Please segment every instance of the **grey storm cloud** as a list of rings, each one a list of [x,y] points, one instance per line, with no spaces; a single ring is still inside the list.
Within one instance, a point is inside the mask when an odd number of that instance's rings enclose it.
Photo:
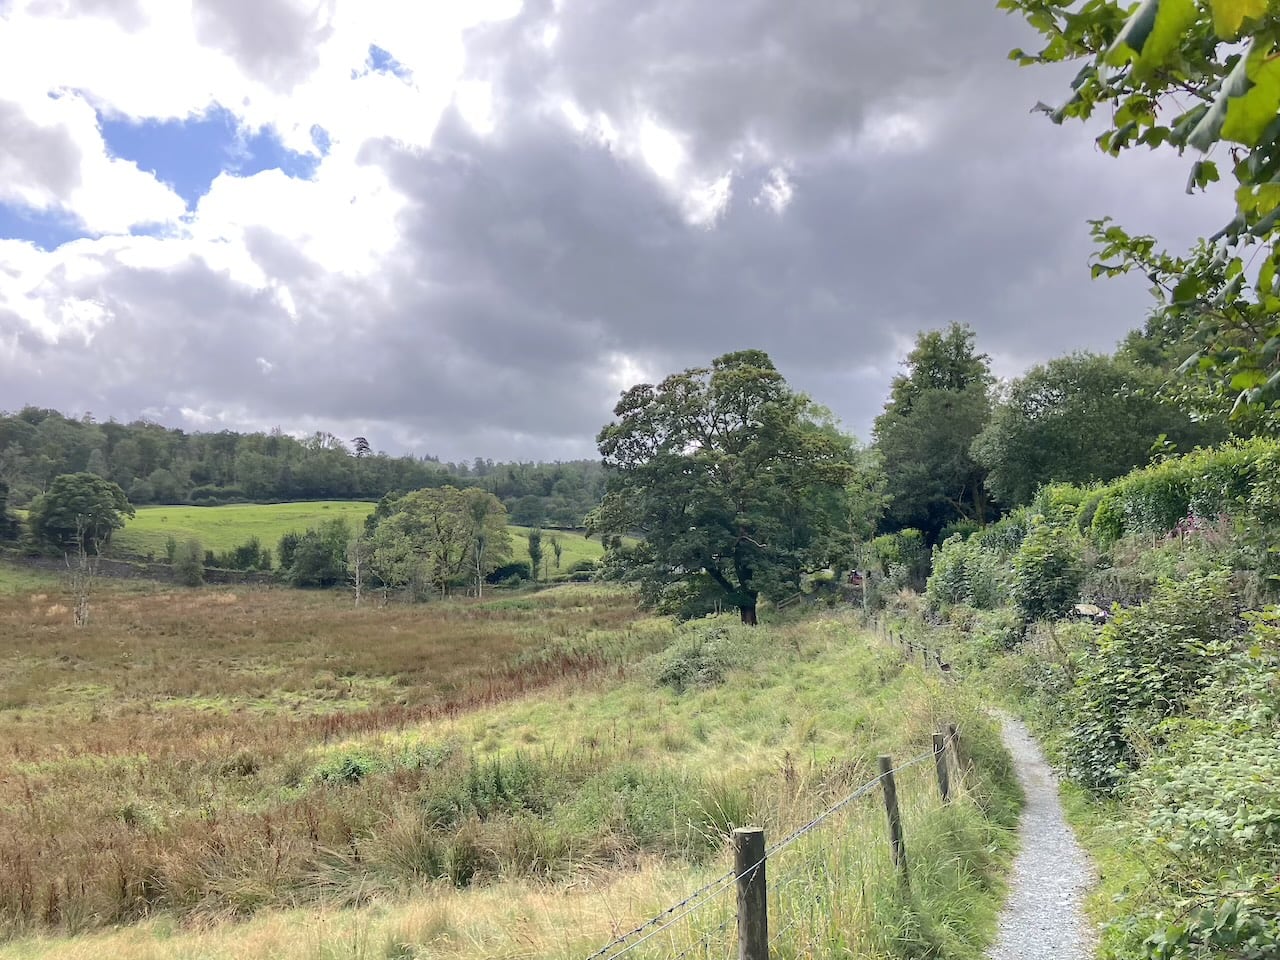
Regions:
[[[45,127],[31,121],[21,106],[10,101],[0,100],[0,181],[39,185],[57,197],[65,198],[80,182],[80,150],[65,127]]]
[[[496,83],[498,127],[480,136],[450,110],[426,152],[381,139],[365,145],[363,161],[381,167],[408,202],[400,221],[401,244],[372,279],[329,275],[268,229],[251,233],[247,248],[260,267],[294,291],[296,321],[269,294],[248,292],[197,260],[161,273],[117,264],[72,292],[108,304],[115,318],[85,343],[15,351],[29,360],[9,377],[0,348],[0,404],[30,401],[124,415],[160,409],[179,422],[181,408],[225,411],[232,424],[366,433],[378,445],[457,458],[590,456],[618,392],[619,357],[658,376],[743,347],[766,349],[786,375],[865,439],[905,346],[918,330],[967,321],[1005,375],[1070,349],[1108,350],[1143,319],[1148,299],[1140,282],[1090,282],[1087,217],[1106,215],[1179,244],[1215,228],[1226,215],[1219,199],[1182,196],[1188,161],[1156,155],[1113,160],[1096,152],[1085,128],[1057,129],[1028,110],[1066,89],[1062,72],[1018,69],[1005,59],[1009,47],[1030,43],[1025,26],[973,0],[826,0],[789,4],[752,0],[568,0],[559,6],[531,0],[518,17],[468,34],[469,70]],[[624,122],[645,116],[680,134],[699,173],[731,173],[732,199],[714,224],[690,225],[667,185],[627,152],[575,132],[554,109],[561,97]],[[253,33],[244,7],[204,0],[219,25],[208,28],[247,65],[285,79],[307,68],[306,52],[279,0],[262,8],[276,26]],[[898,112],[917,119],[916,141],[877,147],[874,123]],[[782,213],[757,200],[781,165],[794,193]],[[322,29],[319,17],[296,24],[301,31]]]
[[[332,32],[330,3],[325,0],[300,5],[290,0],[193,0],[192,9],[197,35],[201,42],[219,49],[232,56],[249,75],[277,89],[288,90],[314,70],[319,61],[316,49]]]

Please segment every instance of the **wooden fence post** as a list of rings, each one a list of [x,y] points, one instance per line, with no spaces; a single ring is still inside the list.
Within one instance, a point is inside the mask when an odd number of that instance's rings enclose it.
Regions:
[[[882,789],[889,827],[892,860],[899,872],[903,882],[908,882],[908,870],[906,853],[891,756],[881,755],[878,759]]]
[[[768,960],[767,892],[764,831],[758,828],[738,828],[733,831],[732,840],[735,873],[737,877],[737,906],[738,954],[739,960]]]
[[[933,738],[933,749],[938,782],[942,802],[946,804],[950,802],[950,788],[948,763],[946,753],[946,739],[943,733],[934,733]]]

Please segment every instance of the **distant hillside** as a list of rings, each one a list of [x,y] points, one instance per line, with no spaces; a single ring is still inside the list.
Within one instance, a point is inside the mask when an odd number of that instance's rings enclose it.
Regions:
[[[13,414],[0,414],[0,482],[8,484],[12,506],[24,506],[58,475],[86,471],[117,482],[135,505],[166,504],[210,505],[318,500],[376,500],[390,493],[451,484],[483,487],[502,499],[515,523],[577,527],[603,496],[604,472],[596,460],[546,464],[500,463],[478,458],[470,463],[442,463],[432,457],[392,456],[375,451],[372,441],[362,436],[344,440],[322,431],[300,440],[275,430],[270,433],[189,433],[148,422],[97,422],[89,415],[74,420],[52,410],[30,407]]]

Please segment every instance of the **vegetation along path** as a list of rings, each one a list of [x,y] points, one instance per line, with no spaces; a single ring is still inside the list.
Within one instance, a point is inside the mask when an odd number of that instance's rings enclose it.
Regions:
[[[1020,826],[1020,851],[1015,860],[1010,881],[1011,892],[999,921],[999,937],[989,956],[993,960],[1084,960],[1093,954],[1094,933],[1082,910],[1082,900],[1093,879],[1091,864],[1067,824],[1058,796],[1056,779],[1033,738],[1021,722],[1002,715],[1002,735],[1013,760],[1026,799]]]

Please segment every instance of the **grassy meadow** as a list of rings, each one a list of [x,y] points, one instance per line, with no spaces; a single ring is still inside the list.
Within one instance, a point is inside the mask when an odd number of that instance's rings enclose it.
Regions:
[[[326,520],[344,518],[353,529],[359,529],[375,504],[362,501],[308,501],[271,504],[235,504],[207,507],[171,505],[139,507],[135,516],[112,538],[114,552],[128,555],[164,557],[167,539],[171,536],[180,542],[189,539],[197,539],[204,549],[219,552],[227,551],[255,537],[274,552],[281,537],[290,532],[301,532]]]
[[[640,613],[628,594],[599,586],[569,586],[533,595],[417,607],[355,608],[337,594],[276,590],[109,589],[98,596],[89,628],[77,631],[54,591],[0,593],[0,744],[6,744],[0,803],[0,957],[567,958],[586,955],[616,933],[725,870],[725,836],[733,826],[761,822],[776,838],[874,774],[875,754],[918,755],[943,721],[960,720],[974,764],[957,804],[940,807],[929,762],[903,773],[900,785],[915,869],[909,893],[892,880],[877,795],[850,806],[835,825],[790,849],[777,864],[776,911],[792,920],[782,957],[845,944],[867,956],[977,957],[992,926],[998,873],[1016,806],[1009,775],[984,717],[954,689],[920,675],[840,616],[748,631],[726,619],[681,625]],[[732,893],[637,954],[663,956],[726,918]]]
[[[138,508],[135,516],[113,537],[112,546],[115,553],[128,556],[164,558],[169,536],[180,542],[190,539],[198,540],[204,549],[219,553],[228,551],[254,537],[274,552],[281,537],[290,532],[301,532],[326,520],[344,518],[354,531],[361,527],[375,504],[362,501],[310,501],[272,504],[237,504],[207,507],[187,506],[154,506]],[[578,532],[545,530],[543,544],[549,577],[554,580],[578,561],[599,560],[604,552],[599,539],[589,540]],[[527,560],[527,527],[510,526],[514,560]],[[558,539],[562,546],[560,566],[556,567],[551,538]]]

